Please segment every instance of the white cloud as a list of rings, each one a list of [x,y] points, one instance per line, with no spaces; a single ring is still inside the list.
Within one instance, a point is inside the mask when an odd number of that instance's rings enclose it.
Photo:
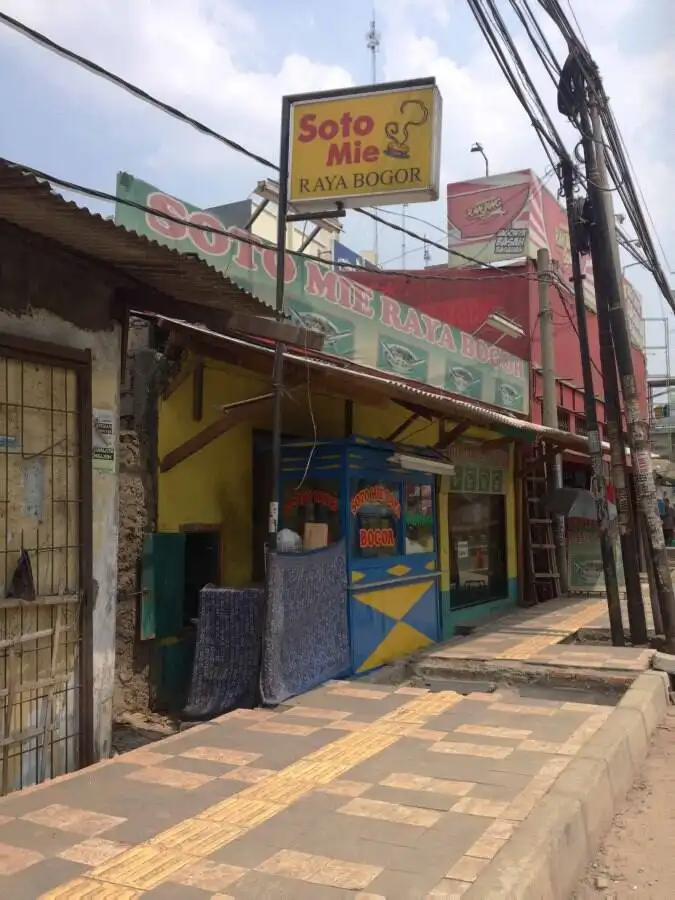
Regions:
[[[281,94],[351,85],[349,61],[342,65],[329,64],[308,54],[289,53],[273,67],[265,63],[273,49],[265,44],[265,34],[244,0],[118,0],[114,3],[93,3],[89,0],[0,0],[0,8],[181,108],[269,158],[276,159]],[[394,79],[434,74],[444,95],[444,178],[454,180],[482,174],[482,161],[468,150],[476,139],[485,145],[493,171],[532,167],[542,172],[547,163],[533,129],[476,29],[456,28],[457,21],[471,20],[465,3],[455,0],[377,0],[377,16],[384,35],[380,60],[383,77]],[[572,1],[600,69],[651,211],[671,256],[675,259],[675,214],[671,205],[675,182],[675,167],[667,136],[672,127],[675,80],[664,23],[671,7],[667,0],[654,0],[648,24],[656,23],[659,6],[664,24],[654,25],[655,35],[664,34],[660,48],[640,39],[646,22],[639,0]],[[212,179],[214,171],[246,171],[242,184],[250,185],[250,171],[235,154],[150,110],[111,87],[38,49],[30,50],[14,36],[10,46],[60,88],[96,109],[97,120],[108,121],[111,143],[122,128],[138,132],[147,167],[169,186],[176,171],[200,168]],[[518,44],[557,124],[565,129],[555,105],[555,90],[525,39]],[[310,12],[318,33],[336,25],[332,13],[319,7]],[[564,49],[553,23],[541,18],[561,59]],[[420,213],[439,222],[444,219],[440,208]],[[360,3],[364,28],[370,7]],[[347,14],[345,27],[360,31]],[[0,43],[8,44],[7,32],[0,29]],[[228,185],[233,200],[237,190],[230,178]],[[49,169],[48,145],[43,168]],[[353,58],[354,72],[363,61]],[[567,129],[569,147],[574,139]]]

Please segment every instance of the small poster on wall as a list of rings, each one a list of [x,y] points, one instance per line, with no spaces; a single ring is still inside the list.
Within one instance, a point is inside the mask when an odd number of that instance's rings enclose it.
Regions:
[[[94,471],[104,474],[114,474],[116,465],[115,454],[114,414],[109,410],[93,409],[92,462]]]

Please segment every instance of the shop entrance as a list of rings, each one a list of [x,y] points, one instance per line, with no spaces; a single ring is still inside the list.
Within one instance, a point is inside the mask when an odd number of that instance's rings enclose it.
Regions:
[[[506,598],[508,593],[506,546],[506,516],[504,495],[452,493],[449,497],[449,528],[451,543],[451,609],[455,610]]]
[[[0,578],[2,582],[0,601],[0,791],[3,795],[77,769],[89,760],[87,735],[92,736],[88,700],[93,689],[88,660],[92,650],[89,641],[83,644],[88,612],[81,600],[91,564],[91,411],[86,401],[90,394],[90,368],[84,353],[79,363],[54,357],[35,341],[8,341],[0,346]]]

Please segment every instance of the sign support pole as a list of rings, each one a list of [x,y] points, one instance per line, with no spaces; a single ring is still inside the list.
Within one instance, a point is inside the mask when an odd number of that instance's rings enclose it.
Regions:
[[[284,311],[285,267],[287,223],[291,104],[288,97],[283,97],[282,102],[281,129],[279,163],[279,184],[277,220],[276,277],[275,310],[277,319],[282,320]],[[276,552],[279,521],[279,498],[281,459],[281,442],[283,422],[284,360],[285,345],[281,341],[277,341],[275,347],[272,384],[274,397],[273,404],[272,445],[272,480],[268,522],[268,551]]]

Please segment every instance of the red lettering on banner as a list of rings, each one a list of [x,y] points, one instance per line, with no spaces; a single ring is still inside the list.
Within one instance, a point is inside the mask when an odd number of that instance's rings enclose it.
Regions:
[[[424,339],[429,343],[436,346],[437,340],[437,334],[442,322],[420,311],[419,316],[424,328]]]
[[[473,359],[476,355],[476,340],[470,335],[465,333],[461,333],[461,352],[463,356]]]
[[[438,339],[438,345],[452,352],[456,352],[457,348],[453,330],[449,325],[443,323],[440,335]]]
[[[381,295],[380,300],[380,320],[381,324],[393,328],[399,332],[404,331],[400,316],[400,304],[395,300],[385,295]]]
[[[396,544],[395,532],[390,528],[383,529],[375,528],[359,529],[359,545],[361,549],[388,548],[388,549],[395,548]]]
[[[348,295],[349,283],[334,272],[323,269],[317,262],[306,261],[306,283],[305,290],[307,294],[320,297],[332,304],[340,305],[351,309]]]
[[[276,280],[277,272],[277,254],[276,250],[270,248],[266,248],[261,251],[256,251],[261,254],[262,265],[265,272],[272,280]],[[297,266],[292,256],[286,253],[284,263],[284,280],[285,284],[290,284],[294,282],[297,274]]]
[[[234,259],[234,264],[248,271],[256,271],[258,267],[256,261],[254,254],[254,249],[252,245],[241,241],[236,242],[237,247]]]
[[[374,292],[366,287],[359,285],[355,282],[351,282],[351,289],[352,308],[355,313],[368,319],[373,319],[375,312],[372,305],[374,297]]]
[[[158,211],[158,216],[147,212],[145,216],[146,223],[151,230],[164,237],[173,240],[183,240],[187,235],[187,222],[179,223],[161,216],[161,212],[177,219],[187,220],[189,216],[187,209],[183,203],[160,192],[153,192],[147,198],[146,205]]]
[[[483,363],[487,363],[490,361],[489,346],[484,340],[480,339],[476,342],[476,354],[479,361]]]
[[[189,215],[191,224],[199,225],[214,229],[214,231],[208,232],[192,227],[188,230],[189,236],[193,244],[203,253],[216,256],[222,256],[228,253],[232,244],[229,235],[222,234],[224,226],[216,217],[204,212],[196,211]]]
[[[421,339],[424,339],[424,332],[421,325],[419,317],[416,311],[413,307],[409,307],[405,320],[403,323],[403,329],[406,333],[411,334]]]

